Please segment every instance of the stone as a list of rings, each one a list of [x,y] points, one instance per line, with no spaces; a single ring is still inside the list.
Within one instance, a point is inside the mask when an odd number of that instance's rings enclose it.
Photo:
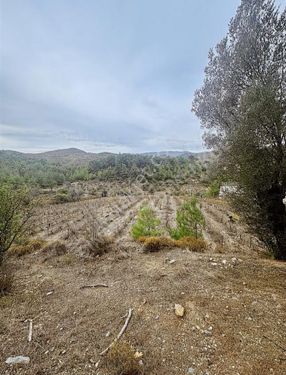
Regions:
[[[195,374],[195,369],[193,367],[189,367],[187,373],[190,374]]]
[[[176,316],[181,317],[183,317],[185,313],[185,310],[183,306],[179,304],[175,304],[175,312]]]
[[[5,362],[7,364],[12,364],[10,365],[19,364],[29,364],[30,360],[30,357],[24,356],[10,356],[12,357],[8,357]]]
[[[143,353],[142,352],[136,351],[134,355],[135,359],[139,359],[143,357]]]
[[[169,261],[169,264],[173,264],[177,261],[174,259],[173,259]]]

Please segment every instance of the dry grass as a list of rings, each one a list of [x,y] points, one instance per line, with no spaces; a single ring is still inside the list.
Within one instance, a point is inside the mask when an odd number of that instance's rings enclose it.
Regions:
[[[207,245],[205,241],[204,240],[200,238],[189,237],[185,237],[179,240],[175,240],[175,246],[180,248],[184,248],[194,252],[203,252],[207,249]]]
[[[14,245],[8,250],[8,254],[11,255],[19,257],[28,254],[30,254],[36,251],[41,249],[44,245],[45,243],[46,242],[40,239],[34,239],[25,244],[19,245]]]
[[[46,245],[43,249],[43,253],[45,253],[50,256],[60,256],[66,254],[67,250],[65,243],[61,241],[55,241]]]
[[[147,252],[155,252],[159,251],[163,249],[174,247],[174,241],[171,239],[167,237],[155,237],[151,236],[153,237],[140,237],[138,241],[144,245],[144,251]]]
[[[123,341],[115,343],[107,354],[105,361],[105,367],[109,375],[140,375],[144,373],[142,368],[139,364],[139,360],[135,358],[135,349],[127,342]]]
[[[138,241],[143,244],[143,248],[145,252],[155,252],[159,251],[163,249],[168,249],[176,247],[178,248],[187,249],[194,252],[202,252],[206,250],[207,246],[206,242],[202,239],[197,239],[193,237],[185,237],[179,240],[175,240],[167,237],[140,237]]]
[[[95,256],[100,256],[111,251],[113,249],[114,239],[110,236],[102,235],[98,235],[89,240],[89,251],[90,255]]]

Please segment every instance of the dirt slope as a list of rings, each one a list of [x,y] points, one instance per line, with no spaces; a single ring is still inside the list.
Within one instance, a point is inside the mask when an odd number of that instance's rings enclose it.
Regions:
[[[285,288],[286,264],[264,259],[236,248],[234,253],[229,249],[223,254],[211,252],[202,254],[176,249],[149,254],[143,254],[138,247],[134,247],[129,236],[129,229],[132,221],[127,211],[137,209],[139,203],[134,199],[121,216],[130,223],[123,227],[114,251],[94,260],[80,258],[72,254],[47,258],[41,252],[12,260],[15,270],[16,280],[14,294],[0,298],[0,374],[51,375],[90,374],[107,375],[104,366],[97,368],[95,363],[101,358],[99,353],[109,345],[123,325],[128,308],[133,308],[133,315],[124,337],[134,348],[143,353],[144,373],[150,375],[190,374],[201,375],[284,375],[286,371],[286,293]],[[174,216],[167,210],[175,207],[177,200],[160,195],[160,199],[155,197],[152,201],[164,220],[174,220]],[[5,359],[12,355],[27,355],[32,359],[29,365],[11,367],[5,364]],[[174,303],[179,303],[187,309],[184,318],[178,318],[174,312]],[[27,343],[28,325],[27,319],[33,319],[33,338],[31,343]],[[79,289],[82,285],[106,283],[108,288]],[[121,246],[120,237],[126,246]]]

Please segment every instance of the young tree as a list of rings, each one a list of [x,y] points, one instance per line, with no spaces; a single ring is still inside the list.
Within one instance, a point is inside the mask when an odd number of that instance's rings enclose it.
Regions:
[[[28,221],[31,216],[31,208],[29,196],[27,191],[23,188],[19,189],[15,189],[10,185],[4,184],[0,186],[0,266],[2,262],[4,254],[10,247],[17,238],[22,234],[25,227]]]
[[[277,259],[286,259],[286,211],[283,202],[286,191],[286,76],[286,8],[281,13],[272,0],[242,0],[235,17],[231,20],[228,35],[209,54],[209,63],[205,70],[205,80],[201,89],[196,92],[193,104],[193,110],[200,119],[206,130],[206,143],[220,152],[221,165],[229,180],[237,182],[239,190],[236,198],[236,202],[249,223],[264,242],[271,247]]]
[[[160,219],[156,217],[154,210],[153,209],[147,206],[145,206],[140,209],[138,217],[136,223],[133,225],[132,230],[132,234],[133,238],[138,239],[139,237],[152,236],[156,236],[160,235],[160,231],[159,227],[160,223]]]
[[[197,238],[202,237],[202,229],[205,224],[204,216],[200,210],[197,206],[197,201],[194,196],[190,201],[184,202],[179,208],[177,212],[176,219],[176,228],[170,229],[170,233],[171,237],[177,240],[186,237],[193,237]]]

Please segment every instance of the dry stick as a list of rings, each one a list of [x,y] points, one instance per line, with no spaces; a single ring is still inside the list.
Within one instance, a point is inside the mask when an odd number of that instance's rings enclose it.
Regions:
[[[81,289],[90,288],[94,288],[103,287],[107,288],[109,286],[106,284],[97,284],[93,285],[84,285],[79,288]]]
[[[119,340],[125,331],[128,325],[132,315],[133,309],[130,308],[128,312],[128,314],[124,324],[121,330],[117,336],[113,341],[105,350],[100,353],[101,356],[105,355],[114,344],[115,343]]]
[[[33,320],[31,319],[29,319],[29,327],[28,338],[28,342],[31,342],[32,341],[33,325]]]

